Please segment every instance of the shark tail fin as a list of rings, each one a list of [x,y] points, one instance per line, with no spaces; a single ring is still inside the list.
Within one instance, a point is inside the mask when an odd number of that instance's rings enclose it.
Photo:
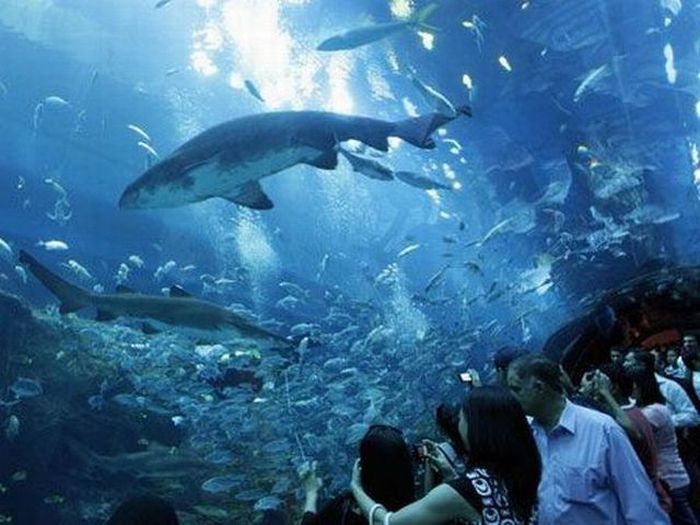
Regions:
[[[410,23],[414,26],[421,30],[432,32],[437,32],[440,30],[437,27],[427,24],[427,19],[437,10],[439,6],[437,2],[433,2],[422,8],[415,13],[410,19]]]
[[[432,113],[412,118],[402,120],[395,123],[392,135],[400,138],[418,147],[426,149],[434,149],[435,143],[431,136],[434,131],[452,119],[451,117],[436,113]]]
[[[26,266],[35,277],[61,301],[60,312],[63,314],[73,312],[82,308],[90,305],[90,292],[71,284],[52,272],[22,249],[19,254],[19,261]]]

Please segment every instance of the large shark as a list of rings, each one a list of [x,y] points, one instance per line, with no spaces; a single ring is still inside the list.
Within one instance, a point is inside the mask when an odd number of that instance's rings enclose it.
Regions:
[[[334,170],[338,164],[338,142],[354,139],[381,151],[388,151],[388,137],[398,137],[420,148],[429,149],[436,147],[431,134],[438,128],[462,114],[470,115],[469,107],[461,107],[454,116],[434,113],[394,122],[325,112],[305,111],[273,112],[241,117],[210,128],[181,146],[169,156],[149,169],[126,188],[119,202],[120,208],[158,208],[175,207],[219,197],[253,209],[271,209],[273,204],[258,182],[263,178],[299,164],[308,164],[324,170]]]
[[[61,302],[59,311],[64,314],[93,306],[97,311],[97,321],[107,321],[120,317],[134,317],[146,320],[157,321],[173,326],[190,328],[210,333],[216,331],[230,337],[245,337],[255,341],[264,347],[287,347],[291,343],[284,338],[255,325],[232,312],[213,303],[194,298],[178,287],[172,287],[170,297],[140,294],[123,287],[118,288],[119,294],[97,294],[71,284],[52,272],[25,251],[20,251],[19,259],[39,281],[55,295]]]

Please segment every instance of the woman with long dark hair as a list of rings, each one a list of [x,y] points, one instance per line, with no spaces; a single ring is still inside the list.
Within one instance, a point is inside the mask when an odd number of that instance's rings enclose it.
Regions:
[[[365,489],[361,474],[365,467],[361,460],[355,464],[351,486],[355,498],[371,525],[441,525],[455,519],[497,525],[502,523],[521,524],[535,522],[536,516],[537,490],[541,474],[541,462],[536,445],[524,413],[519,403],[506,388],[486,386],[469,391],[460,409],[459,433],[467,455],[465,475],[437,486],[421,499],[397,511],[386,508],[375,500]],[[442,470],[450,468],[438,454],[430,453],[429,458]]]
[[[658,466],[658,472],[660,479],[668,485],[672,503],[670,517],[673,525],[698,525],[689,501],[690,487],[690,479],[680,457],[677,444],[677,439],[671,413],[666,405],[666,400],[661,392],[653,371],[647,368],[636,368],[631,370],[631,376],[634,382],[634,396],[637,405],[652,426],[652,433],[657,450]]]
[[[409,447],[399,429],[386,425],[372,425],[360,442],[359,453],[364,466],[361,481],[367,492],[374,499],[390,510],[398,510],[415,501],[415,478],[413,461]],[[303,481],[306,494],[306,501],[302,525],[365,525],[366,521],[362,516],[353,496],[349,491],[336,497],[323,506],[320,511],[316,512],[318,492],[321,486],[320,480],[312,470]]]

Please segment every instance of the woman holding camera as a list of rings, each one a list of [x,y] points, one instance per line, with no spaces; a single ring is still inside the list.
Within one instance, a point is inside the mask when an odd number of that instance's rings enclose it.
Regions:
[[[502,523],[527,524],[536,522],[537,489],[541,474],[540,456],[522,407],[506,388],[486,386],[474,389],[466,395],[459,414],[459,434],[467,456],[465,475],[457,477],[449,463],[433,445],[427,454],[428,461],[448,480],[433,489],[421,499],[394,512],[375,500],[365,489],[363,478],[364,463],[358,460],[353,470],[351,488],[356,501],[371,525],[440,525],[456,520],[497,525]]]
[[[360,442],[359,453],[364,466],[360,481],[372,499],[378,501],[388,510],[398,510],[415,501],[414,467],[410,449],[399,429],[386,425],[372,425]],[[323,483],[315,472],[315,465],[309,470],[303,480],[306,497],[303,520],[300,525],[366,525],[366,521],[352,495],[349,491],[339,495],[328,502],[317,512],[318,493]]]

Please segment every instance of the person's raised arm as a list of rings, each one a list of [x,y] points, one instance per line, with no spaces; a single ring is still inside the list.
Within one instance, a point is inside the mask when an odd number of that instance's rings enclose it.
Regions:
[[[442,484],[430,491],[426,496],[394,513],[389,513],[384,507],[379,505],[366,494],[362,488],[360,480],[360,468],[359,459],[354,465],[351,488],[356,501],[364,516],[368,517],[370,512],[374,510],[372,517],[372,525],[382,525],[387,515],[390,514],[389,525],[438,525],[443,524],[453,519],[465,519],[469,521],[477,521],[481,518],[474,508],[456,491],[448,485]]]
[[[319,491],[323,484],[322,480],[316,474],[317,462],[315,461],[308,465],[308,467],[301,475],[301,482],[305,492],[304,517],[301,525],[310,525],[314,522],[314,518],[317,513],[317,508]]]
[[[600,371],[596,371],[594,376],[593,383],[595,393],[597,398],[601,400],[610,410],[610,414],[615,420],[625,431],[630,439],[634,441],[639,442],[643,440],[643,436],[638,428],[627,414],[621,407],[614,397],[611,392],[611,386],[610,379]]]

